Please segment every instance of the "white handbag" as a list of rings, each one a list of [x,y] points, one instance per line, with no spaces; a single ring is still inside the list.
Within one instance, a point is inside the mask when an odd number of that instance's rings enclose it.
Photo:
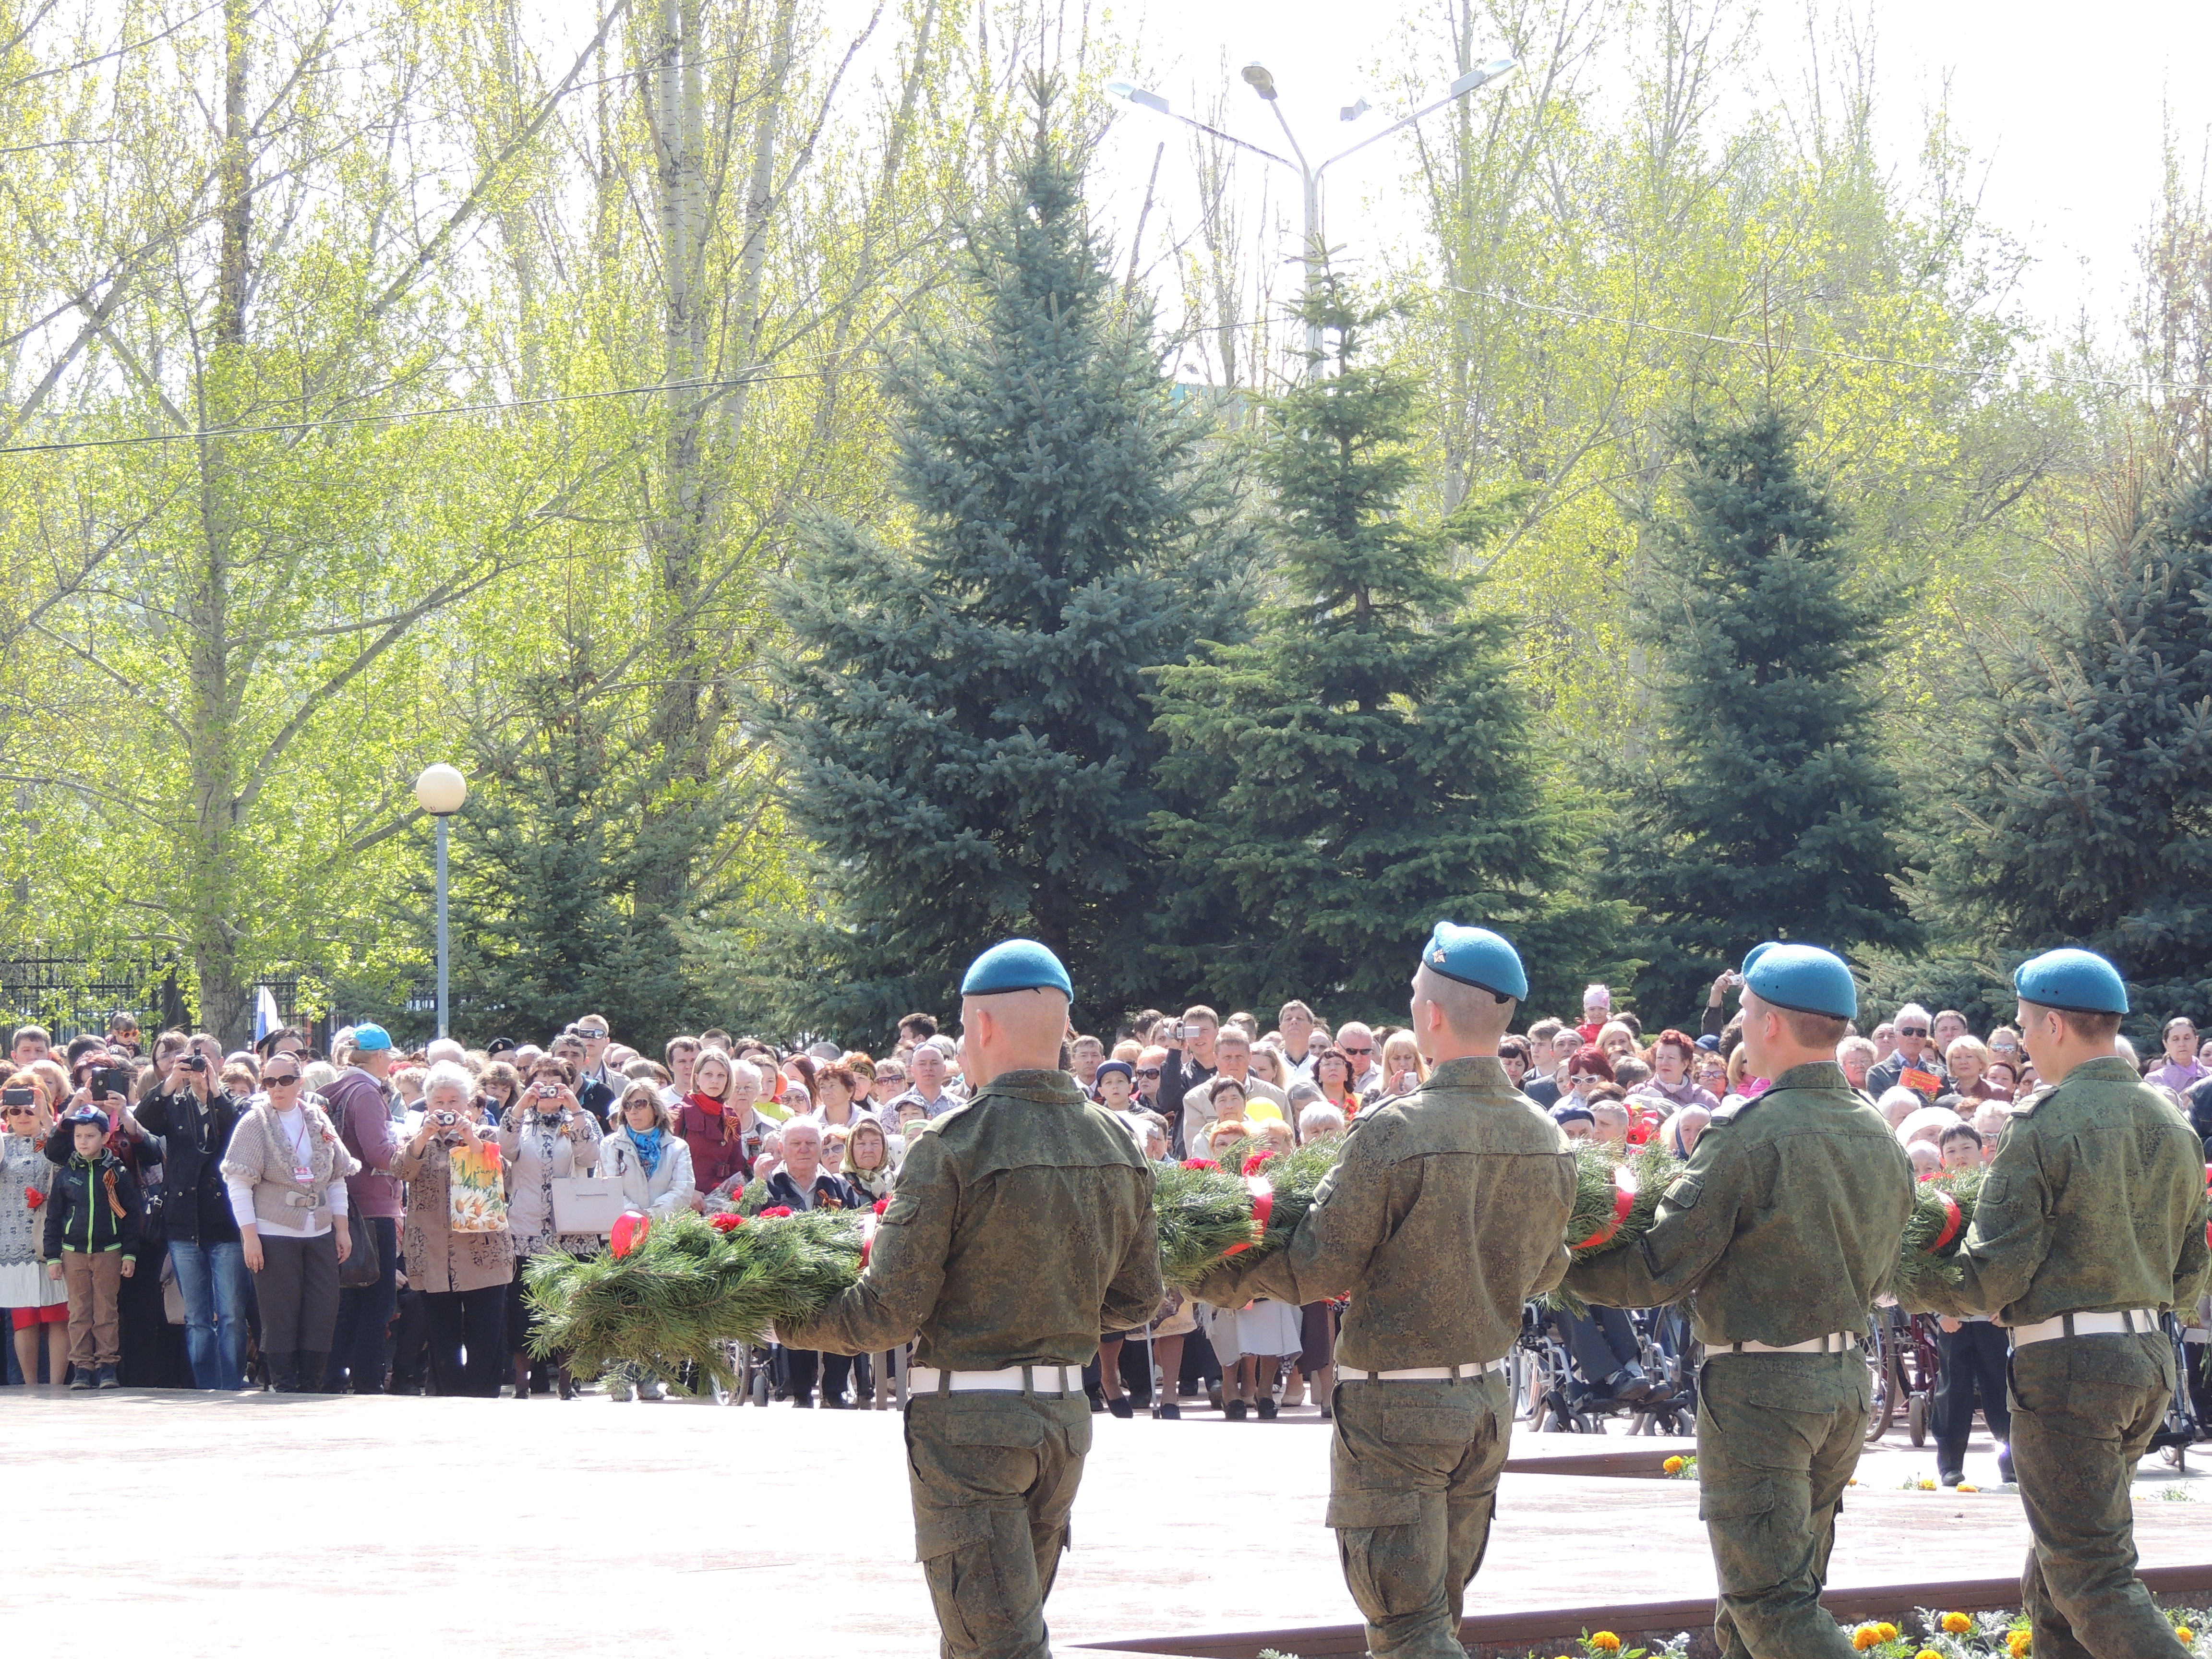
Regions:
[[[555,1231],[563,1234],[592,1234],[607,1237],[624,1206],[620,1182],[580,1176],[554,1176],[550,1182]]]

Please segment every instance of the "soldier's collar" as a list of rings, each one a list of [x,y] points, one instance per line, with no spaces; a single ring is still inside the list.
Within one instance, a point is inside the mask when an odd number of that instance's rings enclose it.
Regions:
[[[1504,1070],[1501,1061],[1495,1054],[1455,1058],[1437,1062],[1431,1071],[1428,1079],[1431,1083],[1462,1086],[1478,1085],[1504,1085],[1509,1091],[1512,1086]]]
[[[2066,1081],[2076,1077],[2135,1081],[2141,1081],[2140,1075],[2130,1063],[2121,1055],[2099,1056],[2082,1062],[2069,1073]]]
[[[1771,1083],[1771,1088],[1778,1090],[1785,1088],[1798,1089],[1831,1088],[1850,1091],[1850,1086],[1838,1065],[1832,1060],[1808,1062],[1789,1069]]]
[[[1010,1071],[998,1075],[976,1092],[976,1098],[989,1094],[1010,1094],[1033,1100],[1073,1105],[1083,1102],[1085,1097],[1069,1073],[1054,1070],[1036,1068]]]

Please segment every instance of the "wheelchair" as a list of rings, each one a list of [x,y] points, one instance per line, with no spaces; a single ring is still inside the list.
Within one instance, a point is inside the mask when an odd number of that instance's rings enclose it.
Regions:
[[[1528,1422],[1535,1432],[1603,1433],[1607,1419],[1626,1418],[1631,1435],[1687,1437],[1694,1432],[1698,1350],[1689,1334],[1686,1320],[1677,1310],[1638,1310],[1629,1314],[1638,1346],[1638,1361],[1648,1376],[1661,1384],[1658,1392],[1638,1402],[1595,1396],[1589,1384],[1577,1376],[1567,1345],[1553,1326],[1550,1310],[1531,1304],[1524,1306],[1522,1328],[1514,1352],[1512,1374],[1517,1419]]]
[[[1940,1357],[1936,1338],[1938,1328],[1934,1316],[1907,1314],[1893,1305],[1872,1310],[1864,1351],[1869,1368],[1873,1401],[1864,1440],[1870,1444],[1879,1441],[1901,1413],[1913,1446],[1923,1447],[1931,1429],[1934,1402],[1940,1379]]]

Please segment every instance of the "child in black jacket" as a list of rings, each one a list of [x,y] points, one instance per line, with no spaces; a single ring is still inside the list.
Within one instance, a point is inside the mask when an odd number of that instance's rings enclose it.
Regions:
[[[87,1105],[70,1113],[64,1122],[72,1135],[72,1156],[57,1172],[45,1211],[45,1243],[51,1278],[68,1283],[73,1389],[116,1388],[119,1351],[118,1307],[120,1280],[132,1275],[143,1218],[143,1201],[135,1176],[105,1146],[108,1126],[105,1114]]]

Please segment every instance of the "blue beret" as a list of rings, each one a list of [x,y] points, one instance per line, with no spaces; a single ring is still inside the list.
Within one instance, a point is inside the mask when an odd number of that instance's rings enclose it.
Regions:
[[[1514,948],[1502,936],[1482,927],[1463,927],[1449,921],[1438,921],[1423,952],[1424,964],[1443,977],[1518,1000],[1525,999],[1528,985],[1522,964]]]
[[[1572,1104],[1558,1104],[1552,1109],[1550,1114],[1555,1123],[1563,1124],[1570,1121],[1581,1121],[1595,1124],[1594,1113],[1588,1107]]]
[[[1073,987],[1066,969],[1055,954],[1042,944],[1029,939],[1016,939],[1004,941],[986,951],[971,963],[961,985],[963,996],[991,994],[1023,990],[1053,989],[1073,1001]]]
[[[392,1048],[392,1038],[383,1027],[373,1023],[363,1023],[353,1028],[352,1039],[354,1047],[360,1050],[387,1050]]]
[[[2068,947],[2050,951],[2022,964],[2014,974],[2014,990],[2021,1000],[2068,1012],[2127,1014],[2130,1008],[2122,976],[2105,957],[2083,949]]]
[[[1756,947],[1746,956],[1742,970],[1747,988],[1774,1007],[1844,1019],[1855,1018],[1857,1012],[1856,988],[1847,966],[1837,955],[1808,945],[1769,942]]]

